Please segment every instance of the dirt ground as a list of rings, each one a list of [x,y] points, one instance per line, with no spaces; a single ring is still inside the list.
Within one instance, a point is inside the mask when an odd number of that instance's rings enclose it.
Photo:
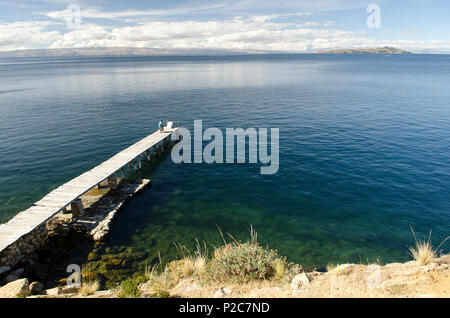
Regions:
[[[450,297],[450,255],[446,255],[427,265],[420,265],[414,261],[403,263],[394,263],[383,266],[373,265],[341,264],[326,272],[314,272],[306,273],[307,280],[303,279],[301,283],[293,282],[281,284],[274,281],[253,282],[246,284],[223,284],[213,283],[203,284],[193,279],[188,279],[180,281],[177,286],[170,290],[170,295],[176,297],[246,297],[258,298],[271,297],[391,297]]]
[[[256,281],[244,284],[225,284],[210,281],[206,283],[198,278],[189,278],[180,280],[177,285],[169,290],[169,297],[197,298],[199,297],[210,298],[214,297],[219,298],[320,298],[339,297],[362,298],[370,297],[387,298],[450,298],[450,255],[444,255],[427,265],[421,265],[415,261],[404,263],[393,263],[382,266],[374,264],[370,265],[352,264],[341,264],[331,268],[326,272],[311,272],[299,274],[290,281],[281,282],[276,280]],[[99,291],[89,296],[82,296],[76,293],[72,294],[52,296],[32,296],[37,297],[76,298],[80,297],[95,298],[114,298],[118,296],[118,289],[108,291]],[[149,297],[152,291],[144,284],[139,288],[142,292],[142,297]]]

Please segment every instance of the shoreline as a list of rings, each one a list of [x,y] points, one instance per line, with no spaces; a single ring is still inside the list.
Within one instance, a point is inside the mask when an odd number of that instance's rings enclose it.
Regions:
[[[57,214],[41,226],[22,238],[15,244],[2,252],[2,264],[0,268],[0,283],[6,284],[17,279],[28,276],[41,283],[48,285],[47,279],[53,275],[51,268],[58,265],[61,255],[70,255],[74,248],[84,242],[94,243],[103,241],[107,238],[110,231],[110,227],[124,207],[132,198],[151,186],[151,181],[147,179],[119,179],[117,188],[113,189],[101,186],[86,193],[81,198],[85,211],[83,215],[74,216],[70,209]],[[26,248],[28,243],[31,248]]]
[[[376,263],[364,265],[351,263],[330,265],[325,269],[316,269],[307,271],[299,264],[287,263],[285,256],[277,257],[276,261],[281,260],[283,274],[279,278],[259,279],[242,282],[236,282],[231,276],[229,281],[216,281],[206,274],[216,257],[217,249],[212,258],[208,259],[205,244],[203,252],[199,245],[193,254],[186,249],[182,254],[187,253],[184,258],[171,261],[164,266],[160,263],[153,267],[143,268],[142,273],[138,272],[128,275],[122,275],[121,284],[114,288],[105,286],[108,278],[89,262],[83,265],[81,278],[83,282],[80,288],[66,284],[71,276],[65,277],[66,269],[61,267],[64,262],[58,261],[62,257],[68,257],[82,245],[87,247],[87,261],[98,260],[97,266],[105,266],[107,272],[111,262],[113,267],[124,262],[132,261],[132,255],[121,254],[112,259],[97,259],[96,250],[106,242],[112,224],[127,202],[152,185],[149,179],[119,179],[117,189],[112,189],[103,184],[80,197],[85,208],[85,213],[76,217],[70,211],[62,211],[45,223],[45,243],[29,257],[11,268],[0,266],[0,297],[61,298],[72,298],[87,297],[91,298],[142,297],[222,298],[233,297],[245,298],[337,297],[450,297],[450,254],[442,255],[431,260],[430,264],[422,265],[415,261],[389,263],[384,265]],[[227,243],[218,250],[243,246],[253,246],[268,252],[274,252],[268,247],[262,249],[256,241],[257,234],[252,228],[250,240],[246,243]],[[82,291],[84,284],[96,284],[95,291],[86,294]],[[127,283],[133,284],[135,291],[127,294],[122,291]],[[164,286],[163,290],[155,289],[154,279]],[[198,260],[203,269],[198,274],[195,264]],[[189,274],[185,274],[186,266],[191,268]],[[375,287],[369,287],[369,284],[379,284]],[[279,271],[274,267],[271,272]],[[164,277],[170,272],[170,278]],[[181,251],[186,248],[179,246]]]
[[[18,279],[0,288],[0,298],[144,298],[325,298],[338,298],[342,297],[363,298],[382,298],[386,297],[395,298],[419,298],[450,297],[450,253],[434,259],[428,264],[421,264],[417,261],[411,261],[403,263],[389,263],[384,265],[374,264],[340,264],[333,266],[329,266],[325,272],[313,271],[305,272],[301,270],[298,273],[275,278],[250,280],[241,282],[232,280],[214,281],[209,278],[206,269],[199,271],[186,272],[183,263],[186,259],[174,261],[168,264],[165,270],[158,274],[152,271],[146,273],[146,278],[138,277],[130,277],[118,287],[113,289],[99,290],[98,284],[91,292],[84,291],[85,285],[80,288],[72,286],[58,286],[48,289],[41,288],[36,291],[37,282],[31,282],[26,278]],[[165,272],[171,274],[162,279]]]
[[[231,242],[227,242],[219,229],[223,239],[223,245],[214,248],[214,252],[210,256],[205,242],[202,246],[199,242],[195,251],[191,251],[178,244],[181,257],[164,265],[160,263],[145,267],[142,272],[127,276],[120,284],[112,288],[105,288],[97,273],[86,267],[74,272],[50,286],[31,279],[29,273],[22,268],[11,273],[2,281],[7,283],[0,287],[0,298],[140,298],[297,298],[350,297],[357,298],[410,297],[419,298],[450,297],[450,254],[439,254],[428,242],[416,240],[416,246],[408,248],[414,260],[402,263],[329,264],[325,270],[306,270],[299,264],[288,262],[286,258],[268,246],[264,247],[258,243],[256,231],[251,227],[249,240],[245,242],[237,241],[231,237]],[[144,182],[134,189],[142,191],[149,182]],[[85,235],[92,237],[92,232],[84,231]],[[119,264],[127,260],[118,258]]]

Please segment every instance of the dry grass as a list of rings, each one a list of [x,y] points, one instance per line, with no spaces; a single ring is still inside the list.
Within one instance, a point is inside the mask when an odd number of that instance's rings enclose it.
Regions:
[[[187,257],[182,260],[181,272],[184,277],[189,277],[193,275],[195,271],[194,262],[192,258],[191,257]]]
[[[169,269],[173,274],[186,278],[195,275],[202,275],[206,270],[206,266],[208,258],[207,248],[205,243],[203,241],[203,246],[196,239],[196,249],[194,253],[191,253],[185,246],[174,244],[178,249],[181,256],[181,260],[169,263]]]
[[[172,275],[174,279],[187,278],[194,276],[199,276],[205,273],[206,269],[207,260],[205,257],[199,256],[195,257],[187,256],[180,260],[170,262],[166,267],[166,270]]]
[[[200,248],[198,248],[194,256],[189,253],[185,254],[186,250],[183,246],[178,246],[184,255],[182,259],[170,262],[164,268],[160,258],[160,264],[150,267],[145,267],[145,276],[148,281],[139,288],[144,293],[145,297],[158,298],[170,297],[169,290],[171,289],[182,280],[190,279],[190,277],[199,278],[206,272],[207,260],[206,255],[200,252]]]
[[[157,271],[159,266],[158,265],[152,266],[147,266],[146,264],[145,269],[144,276],[149,280],[151,280],[158,276],[159,275]]]
[[[138,288],[144,291],[148,295],[145,297],[158,298],[164,298],[170,296],[168,290],[176,284],[180,279],[179,275],[175,275],[166,267],[165,271],[160,272],[159,269],[161,267],[161,263],[152,267],[146,267],[145,272],[145,276],[148,281]]]
[[[83,282],[79,291],[80,294],[84,296],[91,295],[92,295],[99,290],[100,285],[98,280],[97,279],[95,280],[90,280]]]
[[[423,265],[425,265],[429,264],[432,260],[436,258],[436,255],[429,241],[416,241],[415,243],[415,247],[409,247],[409,250],[413,257],[416,261]]]
[[[207,260],[205,257],[201,256],[197,256],[194,261],[194,271],[197,275],[201,275],[205,273],[206,272],[206,268]]]
[[[173,278],[166,271],[164,272],[163,272],[158,275],[153,276],[147,283],[143,285],[143,289],[149,291],[152,296],[150,297],[154,297],[158,298],[162,296],[167,295],[166,298],[169,295],[168,290],[174,286],[174,284],[178,282],[178,280],[173,280]]]
[[[423,239],[424,240],[417,239],[417,238],[413,229],[411,225],[410,227],[412,232],[415,240],[415,247],[409,247],[409,250],[413,257],[419,264],[423,265],[427,265],[437,258],[439,249],[450,237],[448,237],[442,241],[436,249],[433,249],[431,241],[431,236],[432,232],[431,229],[427,240]]]
[[[277,259],[273,262],[273,266],[275,274],[275,278],[277,279],[281,279],[285,276],[286,268],[285,263],[279,259]]]

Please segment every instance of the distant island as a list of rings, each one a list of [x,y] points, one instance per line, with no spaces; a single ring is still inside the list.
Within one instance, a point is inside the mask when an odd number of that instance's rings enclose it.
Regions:
[[[411,52],[391,47],[381,47],[383,48],[361,49],[341,49],[325,51],[319,51],[316,53],[327,54],[412,54]]]

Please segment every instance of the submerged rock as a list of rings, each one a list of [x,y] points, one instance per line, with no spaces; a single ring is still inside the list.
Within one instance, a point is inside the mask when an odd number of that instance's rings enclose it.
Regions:
[[[10,266],[4,266],[0,267],[0,275],[7,273],[10,269]]]
[[[38,282],[32,282],[29,286],[29,291],[30,295],[38,295],[45,294],[45,290],[44,285]]]
[[[21,278],[22,278],[23,272],[24,274],[24,270],[25,269],[21,268],[6,276],[5,281],[5,283],[9,283],[17,280]]]
[[[24,268],[20,268],[18,269],[14,272],[20,279],[23,275],[24,273]]]

